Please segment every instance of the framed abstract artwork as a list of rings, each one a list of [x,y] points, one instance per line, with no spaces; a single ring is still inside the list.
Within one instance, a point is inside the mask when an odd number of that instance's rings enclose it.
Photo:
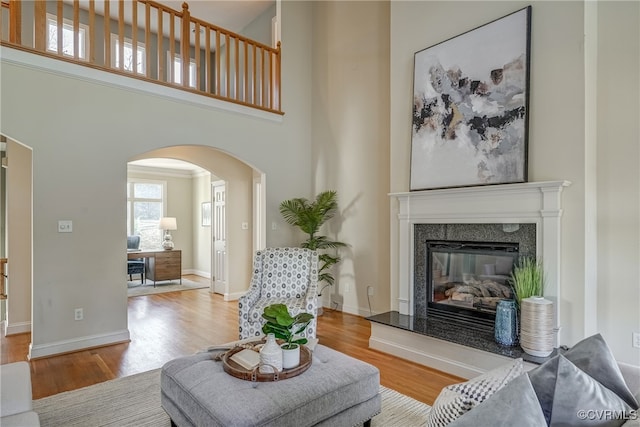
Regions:
[[[419,190],[523,182],[527,181],[528,121],[531,10],[530,6],[416,53],[414,60],[413,112],[412,124],[410,190]]]

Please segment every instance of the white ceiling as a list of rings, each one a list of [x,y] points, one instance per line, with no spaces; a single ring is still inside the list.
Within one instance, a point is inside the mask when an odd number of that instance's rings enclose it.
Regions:
[[[158,168],[167,169],[176,169],[178,170],[194,172],[194,173],[205,172],[205,170],[191,163],[185,162],[180,160],[165,158],[151,158],[147,159],[143,159],[134,161],[128,163],[129,165],[138,166]]]

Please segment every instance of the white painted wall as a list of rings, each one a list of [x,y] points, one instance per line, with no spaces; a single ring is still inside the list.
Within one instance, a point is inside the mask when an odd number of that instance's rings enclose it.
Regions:
[[[313,47],[314,58],[313,77],[313,168],[311,172],[314,179],[315,193],[331,189],[338,191],[340,212],[325,228],[324,233],[350,246],[339,251],[344,260],[335,267],[336,285],[325,292],[324,305],[330,306],[329,295],[344,311],[367,316],[371,314],[367,294],[367,285],[374,287],[374,295],[370,298],[372,313],[387,311],[389,299],[388,197],[389,187],[389,31],[389,3],[376,1],[346,2],[314,2]]]
[[[276,5],[275,2],[269,8],[252,22],[239,32],[244,36],[271,47],[272,35],[272,18],[276,16]]]
[[[597,174],[598,274],[597,311],[598,327],[619,360],[640,366],[640,349],[631,347],[632,332],[640,332],[640,174],[638,166],[640,159],[640,80],[640,2],[598,2],[598,82],[597,101],[598,117]]]
[[[193,232],[193,264],[192,268],[195,274],[210,278],[211,276],[211,248],[212,244],[211,235],[211,226],[202,226],[202,202],[212,202],[211,193],[211,174],[208,173],[194,177],[192,190],[194,203],[192,215],[193,225],[192,234]]]
[[[395,192],[408,191],[409,184],[410,142],[413,53],[532,4],[531,82],[529,148],[529,181],[568,180],[573,183],[563,194],[564,215],[562,225],[561,320],[560,342],[571,345],[593,331],[593,323],[586,320],[598,315],[597,327],[612,347],[618,360],[639,365],[639,351],[631,347],[631,330],[639,330],[638,297],[638,175],[629,163],[637,164],[638,158],[638,6],[637,2],[599,2],[597,17],[597,80],[585,70],[585,64],[593,64],[591,45],[586,47],[590,55],[585,56],[585,33],[592,30],[592,17],[585,20],[584,4],[580,2],[417,2],[393,1],[391,5],[391,155],[391,190]],[[392,260],[397,251],[396,223],[393,219],[397,208],[392,204],[391,237]],[[597,116],[597,160],[589,132],[595,132],[585,117]],[[591,113],[592,95],[587,90],[595,84],[598,89],[598,113]],[[614,209],[622,203],[629,210],[624,212],[626,221],[620,221],[621,212]],[[597,161],[597,184],[588,178],[596,172],[592,166]],[[584,247],[598,241],[598,251]],[[392,277],[397,277],[397,265],[392,261]],[[593,284],[595,271],[593,263],[597,263],[597,281]],[[618,84],[617,92],[609,91]]]

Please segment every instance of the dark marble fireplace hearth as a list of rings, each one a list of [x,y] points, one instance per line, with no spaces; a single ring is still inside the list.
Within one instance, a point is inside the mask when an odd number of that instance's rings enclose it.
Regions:
[[[518,345],[510,347],[497,344],[494,338],[493,332],[485,330],[472,328],[435,318],[419,318],[400,314],[396,310],[367,317],[367,320],[388,326],[447,341],[507,357],[514,358],[521,358],[525,361],[535,364],[540,364],[556,355],[556,350],[549,356],[545,358],[531,356],[523,351]]]

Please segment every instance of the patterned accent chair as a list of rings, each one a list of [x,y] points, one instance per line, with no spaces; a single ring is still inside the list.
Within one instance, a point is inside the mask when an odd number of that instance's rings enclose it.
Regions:
[[[249,291],[239,299],[239,339],[262,335],[262,327],[265,321],[262,317],[263,309],[269,305],[279,303],[288,305],[290,314],[294,316],[301,312],[313,313],[314,318],[306,329],[301,335],[310,338],[315,338],[317,321],[317,300],[318,254],[314,251],[302,248],[268,248],[256,252],[253,263],[253,271]]]
[[[133,274],[140,274],[141,278],[141,283],[145,283],[144,277],[145,269],[145,263],[144,258],[138,258],[136,259],[132,259],[127,261],[127,273],[129,276],[129,281],[133,280],[132,277]],[[136,235],[132,236],[127,236],[127,251],[135,251],[139,250],[140,242],[140,236]]]

